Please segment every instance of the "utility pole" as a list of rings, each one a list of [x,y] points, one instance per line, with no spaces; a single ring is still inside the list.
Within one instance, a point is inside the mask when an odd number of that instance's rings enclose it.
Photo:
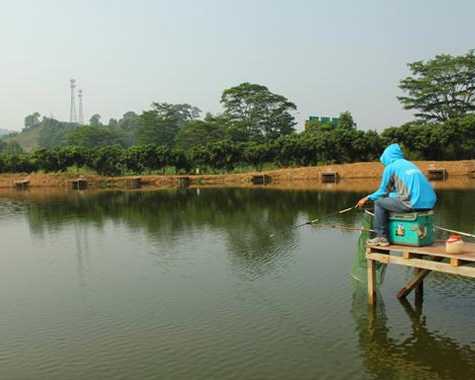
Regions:
[[[82,89],[80,89],[78,90],[79,106],[79,124],[83,125],[84,123],[83,103],[83,94]]]
[[[77,118],[76,108],[75,97],[76,80],[72,78],[70,80],[71,95],[70,114],[70,121],[71,123],[75,123],[78,121]]]

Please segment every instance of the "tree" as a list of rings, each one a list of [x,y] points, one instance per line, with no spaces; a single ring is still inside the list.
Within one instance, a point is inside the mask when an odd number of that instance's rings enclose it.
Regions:
[[[169,146],[170,147],[174,145],[176,136],[179,130],[187,121],[192,120],[198,117],[201,111],[199,109],[188,104],[152,103],[152,110],[144,111],[140,116],[140,126],[137,130],[136,135],[137,144],[152,144]]]
[[[97,113],[92,116],[91,117],[89,123],[92,126],[98,126],[102,125],[101,122],[101,116]]]
[[[108,124],[109,127],[114,128],[118,127],[119,125],[118,120],[114,118],[110,118]]]
[[[152,105],[154,111],[160,119],[164,120],[173,121],[179,126],[188,120],[197,119],[200,115],[201,111],[199,108],[192,106],[188,104],[171,104],[163,102],[163,103],[154,102]]]
[[[78,125],[74,123],[61,122],[52,118],[43,117],[41,124],[41,128],[39,131],[38,140],[38,144],[41,148],[45,148],[49,149],[65,145],[67,142],[67,134],[78,127]]]
[[[40,124],[40,117],[41,115],[37,112],[33,112],[35,113],[26,116],[24,120],[24,121],[25,130],[28,130],[37,126]]]
[[[412,74],[400,81],[399,87],[409,95],[397,97],[406,110],[417,110],[416,117],[428,121],[436,121],[443,122],[449,119],[463,116],[475,110],[475,57],[474,50],[470,50],[466,55],[458,56],[453,56],[445,54],[438,55],[433,59],[425,62],[419,61],[408,64]]]
[[[23,153],[23,150],[19,143],[15,141],[7,142],[0,140],[0,153],[4,154],[17,155]]]
[[[112,176],[121,174],[123,171],[125,166],[124,161],[124,150],[120,146],[114,145],[100,147],[93,151],[92,158],[90,164],[92,168],[96,170],[99,174],[104,175],[110,175]]]
[[[338,127],[341,128],[348,129],[352,129],[356,128],[356,123],[355,123],[351,114],[349,111],[348,111],[341,113],[339,117]]]
[[[176,138],[176,146],[185,150],[197,145],[205,145],[209,143],[220,141],[225,139],[226,132],[223,126],[214,122],[205,120],[192,120],[185,123],[183,127],[179,129]]]
[[[79,146],[89,148],[104,146],[117,145],[126,146],[126,144],[120,130],[116,128],[112,128],[105,126],[100,127],[98,126],[86,125],[75,128],[67,133],[66,137],[68,145]]]
[[[222,93],[221,102],[225,110],[225,114],[233,128],[243,129],[247,134],[250,139],[258,139],[259,137],[274,138],[292,133],[296,124],[294,118],[290,112],[296,110],[295,104],[289,101],[286,97],[272,93],[267,87],[261,85],[248,83],[243,83],[238,86],[227,89]]]
[[[138,127],[140,124],[140,116],[136,114],[136,113],[132,111],[127,111],[122,117],[119,121],[119,125],[121,128],[128,129],[132,129]]]

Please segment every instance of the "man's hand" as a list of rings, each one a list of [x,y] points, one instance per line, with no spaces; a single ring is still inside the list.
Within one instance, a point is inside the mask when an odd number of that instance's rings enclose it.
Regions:
[[[364,205],[368,202],[368,196],[367,196],[363,198],[362,198],[357,202],[356,206],[357,208],[361,208],[365,206]]]

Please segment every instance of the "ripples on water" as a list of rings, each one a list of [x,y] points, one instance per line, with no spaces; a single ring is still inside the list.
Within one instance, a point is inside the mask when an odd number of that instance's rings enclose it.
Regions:
[[[359,234],[321,226],[292,229],[294,225],[354,204],[361,194],[345,192],[287,191],[228,189],[178,191],[77,193],[54,194],[14,193],[0,197],[0,219],[3,241],[0,257],[0,300],[3,306],[0,322],[0,379],[38,378],[53,379],[114,378],[233,379],[346,378],[365,379],[440,379],[475,378],[474,298],[475,284],[473,280],[433,273],[426,281],[426,303],[423,310],[396,301],[394,295],[411,273],[406,269],[390,266],[383,284],[377,309],[368,312],[365,284],[351,279],[350,274]],[[474,229],[474,191],[440,193],[438,223],[460,229]],[[328,221],[359,226],[360,214],[353,212]]]

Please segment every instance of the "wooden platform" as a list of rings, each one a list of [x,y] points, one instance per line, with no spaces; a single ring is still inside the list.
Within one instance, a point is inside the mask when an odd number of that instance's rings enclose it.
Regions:
[[[324,183],[337,183],[339,180],[339,176],[338,172],[334,171],[328,171],[320,173],[321,182]]]
[[[422,300],[423,286],[423,279],[432,271],[436,271],[451,274],[475,278],[475,244],[465,242],[464,247],[464,252],[460,254],[452,254],[446,253],[444,244],[437,244],[426,247],[414,247],[397,245],[393,245],[386,247],[367,247],[366,257],[368,261],[368,295],[370,304],[375,304],[376,300],[376,279],[375,272],[376,262],[387,264],[394,264],[411,267],[415,268],[415,275],[398,293],[398,298],[405,298],[414,288],[416,291],[416,299]]]
[[[24,179],[24,180],[15,181],[14,184],[15,188],[18,190],[26,190],[29,186],[30,181],[28,179]]]
[[[141,188],[142,184],[142,180],[141,177],[135,176],[137,177],[131,177],[127,179],[127,187],[131,189],[136,189]]]
[[[253,175],[251,179],[252,184],[257,185],[266,185],[272,183],[272,177],[267,175]]]
[[[88,185],[87,179],[83,178],[76,178],[78,179],[74,179],[71,181],[71,185],[73,190],[83,190],[87,189]]]
[[[434,181],[444,181],[448,179],[448,173],[446,169],[444,168],[432,168],[428,170],[428,176],[429,180]]]

